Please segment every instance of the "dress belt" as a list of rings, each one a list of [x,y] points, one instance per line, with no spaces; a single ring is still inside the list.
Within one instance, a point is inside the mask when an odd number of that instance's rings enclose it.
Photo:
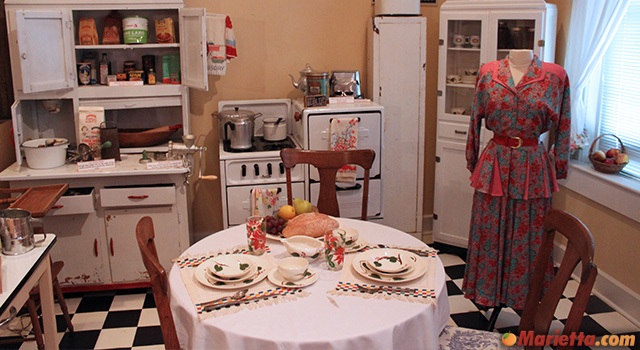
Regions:
[[[522,147],[531,146],[536,146],[539,142],[538,138],[523,139],[519,137],[513,137],[498,135],[493,135],[493,141],[499,145],[508,146],[515,149]]]

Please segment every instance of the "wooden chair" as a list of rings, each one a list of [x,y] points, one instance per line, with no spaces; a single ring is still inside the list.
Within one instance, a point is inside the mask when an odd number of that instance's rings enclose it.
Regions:
[[[597,266],[593,263],[594,251],[593,238],[589,230],[579,219],[564,211],[555,209],[551,209],[545,217],[544,231],[540,248],[536,258],[533,277],[519,326],[519,331],[533,331],[534,335],[548,335],[550,326],[559,301],[572,273],[579,263],[581,264],[581,275],[578,289],[563,330],[562,335],[569,335],[573,332],[578,332],[597,274]],[[454,343],[473,342],[476,349],[495,348],[501,343],[501,334],[480,330],[466,329],[458,327],[446,327],[440,336],[441,350],[455,348]],[[556,233],[563,235],[567,240],[566,249],[558,270],[553,278],[547,291],[543,296],[545,274],[550,256],[553,250]],[[572,349],[570,346],[559,346],[557,350]],[[541,347],[524,347],[528,350],[543,348]],[[509,349],[523,349],[515,346]]]
[[[168,295],[168,277],[166,271],[161,264],[158,258],[155,242],[154,243],[155,235],[153,224],[151,217],[145,216],[139,220],[136,229],[136,236],[144,264],[150,277],[151,285],[157,310],[158,311],[165,348],[171,350],[180,348],[173,318],[170,308],[170,303]]]
[[[337,198],[335,180],[338,169],[347,164],[356,164],[364,169],[363,192],[363,196],[361,214],[361,220],[366,220],[367,216],[369,183],[369,176],[371,168],[375,158],[375,151],[368,149],[337,151],[301,150],[288,148],[281,150],[280,154],[286,171],[288,205],[292,205],[293,201],[291,178],[291,168],[298,164],[309,164],[315,166],[318,170],[320,177],[320,184],[319,195],[317,205],[319,212],[339,218],[340,214]]]

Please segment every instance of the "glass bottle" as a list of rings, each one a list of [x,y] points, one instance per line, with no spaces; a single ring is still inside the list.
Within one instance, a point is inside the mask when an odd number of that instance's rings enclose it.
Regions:
[[[99,63],[99,68],[100,84],[105,85],[107,85],[107,76],[111,74],[111,64],[107,57],[107,53],[102,53],[102,58]]]
[[[155,85],[156,83],[156,74],[153,68],[149,68],[149,70],[147,74],[147,81],[149,85]]]

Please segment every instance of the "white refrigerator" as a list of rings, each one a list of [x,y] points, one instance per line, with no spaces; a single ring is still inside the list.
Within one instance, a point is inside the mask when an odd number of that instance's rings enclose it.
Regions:
[[[422,238],[424,163],[426,44],[426,18],[419,16],[378,16],[373,18],[372,25],[369,35],[368,74],[368,96],[384,107],[385,113],[383,132],[382,172],[386,176],[383,184],[384,218],[385,224]]]

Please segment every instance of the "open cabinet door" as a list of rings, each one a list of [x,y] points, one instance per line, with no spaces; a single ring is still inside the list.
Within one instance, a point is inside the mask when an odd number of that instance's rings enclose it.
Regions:
[[[20,62],[20,67],[22,82],[22,89],[24,93],[57,90],[74,87],[76,74],[74,66],[73,29],[70,10],[17,10],[16,15],[16,23]]]
[[[182,84],[189,87],[204,90],[208,90],[208,86],[206,42],[206,13],[205,9],[193,8],[181,8],[179,13],[180,19],[180,48],[182,80]]]
[[[15,145],[16,161],[18,165],[22,164],[21,144],[23,140],[22,121],[23,119],[21,102],[20,100],[16,100],[11,107],[13,130],[13,141]]]

